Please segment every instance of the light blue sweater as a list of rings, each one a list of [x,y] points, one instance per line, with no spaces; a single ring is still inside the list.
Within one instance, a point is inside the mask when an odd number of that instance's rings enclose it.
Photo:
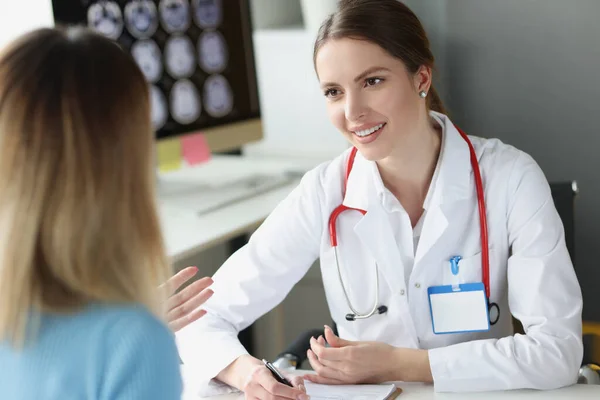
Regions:
[[[44,315],[37,339],[20,350],[16,350],[7,344],[0,342],[0,400],[68,400],[72,399],[83,400],[162,400],[181,399],[182,383],[179,366],[179,359],[173,335],[163,324],[142,307],[128,306],[105,306],[93,305],[78,313],[69,315]]]

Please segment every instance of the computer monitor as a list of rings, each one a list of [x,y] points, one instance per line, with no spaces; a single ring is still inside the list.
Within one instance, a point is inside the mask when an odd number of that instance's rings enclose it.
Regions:
[[[143,72],[149,85],[152,102],[152,118],[158,140],[194,133],[204,133],[212,153],[236,149],[249,142],[262,139],[262,131],[252,38],[249,0],[52,0],[55,25],[85,25],[117,42],[133,56]]]

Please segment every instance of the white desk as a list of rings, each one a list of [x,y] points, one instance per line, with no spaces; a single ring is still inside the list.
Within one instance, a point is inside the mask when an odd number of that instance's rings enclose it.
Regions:
[[[401,387],[403,391],[397,400],[479,400],[483,399],[488,400],[567,400],[600,400],[600,385],[586,385],[580,384],[552,391],[522,390],[489,392],[467,393],[438,393],[434,392],[433,385],[427,384],[397,382],[397,386]],[[181,400],[244,400],[244,395],[240,393],[235,393],[210,397],[201,397],[197,395],[197,386],[194,385],[194,372],[182,366],[181,370],[184,384],[184,394]],[[301,370],[288,372],[295,375],[303,375],[312,371]]]
[[[479,400],[483,399],[488,400],[567,400],[596,400],[600,399],[600,385],[576,385],[552,391],[516,390],[517,391],[474,393],[435,393],[431,385],[408,383],[398,383],[397,385],[404,390],[397,400]],[[197,397],[190,393],[186,393],[182,400],[197,400],[201,399],[212,400],[244,400],[244,394],[231,394],[206,398]]]
[[[479,400],[483,399],[488,400],[531,400],[535,399],[542,400],[596,400],[600,399],[600,385],[577,385],[553,391],[521,391],[470,393],[466,394],[458,393],[434,393],[432,386],[416,384],[397,384],[403,389],[403,393],[398,397],[398,400],[460,400],[464,399],[473,400]],[[218,400],[244,400],[243,394],[232,394],[230,395],[217,396],[203,399]],[[192,396],[186,396],[183,400],[193,400]],[[195,399],[201,399],[199,396]]]
[[[231,176],[236,174],[269,173],[280,171],[292,171],[299,172],[306,171],[315,166],[320,160],[308,159],[296,160],[260,159],[237,156],[216,156],[209,162],[196,167],[186,168],[159,175],[158,192],[159,215],[167,248],[167,253],[173,263],[254,229],[270,214],[277,204],[285,198],[298,183],[299,179],[269,192],[260,194],[207,213],[198,215],[194,210],[180,207],[161,194],[161,190],[170,186],[183,184],[196,185],[208,179]],[[201,202],[201,193],[198,193],[198,201]]]

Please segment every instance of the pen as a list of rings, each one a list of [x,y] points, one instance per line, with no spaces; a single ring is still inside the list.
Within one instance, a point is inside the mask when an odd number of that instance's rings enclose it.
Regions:
[[[264,359],[262,360],[265,365],[271,372],[275,379],[280,383],[284,384],[288,386],[293,387],[293,386],[276,368],[269,362]]]

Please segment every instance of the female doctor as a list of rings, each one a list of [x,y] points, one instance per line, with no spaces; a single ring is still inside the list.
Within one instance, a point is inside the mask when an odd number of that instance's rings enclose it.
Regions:
[[[305,399],[299,380],[294,389],[276,382],[260,361],[250,356],[237,339],[238,333],[280,303],[319,257],[328,306],[340,336],[327,329],[324,337],[312,340],[308,358],[317,374],[304,378],[318,383],[345,384],[392,381],[433,382],[436,391],[485,391],[523,388],[550,389],[575,383],[582,358],[581,322],[582,296],[564,240],[564,231],[543,172],[529,155],[497,140],[466,136],[445,114],[432,85],[433,58],[425,32],[416,16],[398,0],[347,0],[322,24],[314,50],[315,67],[331,121],[350,142],[351,149],[307,173],[297,188],[278,206],[242,249],[235,253],[214,276],[214,297],[207,303],[206,316],[177,332],[183,362],[199,373],[204,393],[229,391],[232,387],[245,391],[247,399]],[[511,315],[522,322],[526,335],[514,334]]]

